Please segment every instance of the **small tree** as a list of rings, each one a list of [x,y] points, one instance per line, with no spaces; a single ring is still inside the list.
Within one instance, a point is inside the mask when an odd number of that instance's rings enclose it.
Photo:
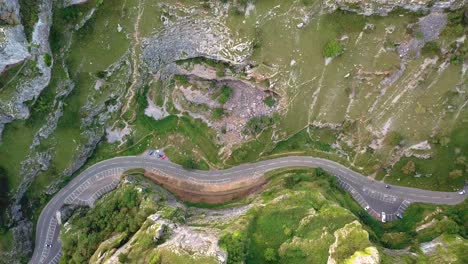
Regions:
[[[411,160],[407,162],[405,166],[402,167],[402,170],[405,175],[408,175],[414,173],[416,169],[415,163]]]
[[[399,145],[403,138],[401,134],[395,131],[391,131],[390,134],[389,132],[385,138],[385,143],[386,143],[391,146],[394,146]]]
[[[190,158],[187,159],[183,162],[182,163],[183,168],[188,169],[194,169],[198,168],[198,165],[194,159]]]
[[[326,174],[325,171],[321,168],[317,167],[315,170],[315,175],[319,177],[324,176]]]
[[[118,255],[118,259],[120,263],[127,263],[129,260],[128,255],[123,253],[122,253]]]
[[[273,248],[267,248],[264,253],[264,257],[267,262],[273,262],[277,260],[276,255],[276,254]]]

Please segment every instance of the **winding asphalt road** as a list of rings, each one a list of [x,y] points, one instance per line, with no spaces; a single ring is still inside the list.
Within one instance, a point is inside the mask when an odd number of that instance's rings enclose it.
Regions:
[[[126,170],[141,168],[175,178],[183,178],[195,182],[205,184],[217,184],[236,181],[251,177],[262,177],[265,172],[288,167],[319,167],[336,176],[340,185],[352,195],[363,208],[369,206],[368,212],[379,220],[382,212],[386,213],[388,221],[396,219],[396,214],[402,214],[410,203],[417,202],[454,205],[463,201],[465,196],[450,192],[438,192],[398,186],[391,186],[385,189],[385,184],[366,177],[338,163],[325,159],[302,156],[293,156],[274,159],[240,165],[226,170],[213,170],[209,171],[187,170],[176,164],[146,156],[127,156],[110,159],[93,165],[77,176],[66,186],[57,193],[49,202],[42,211],[36,227],[35,248],[30,264],[47,263],[57,263],[61,255],[61,245],[59,240],[60,222],[59,211],[64,205],[71,204],[92,206],[99,197],[113,189],[119,184],[121,174]]]

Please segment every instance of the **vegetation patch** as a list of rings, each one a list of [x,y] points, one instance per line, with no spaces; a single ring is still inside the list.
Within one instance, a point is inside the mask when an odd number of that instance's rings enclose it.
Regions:
[[[336,57],[340,55],[344,52],[344,47],[340,42],[336,40],[333,40],[326,43],[322,51],[322,55],[326,58],[332,58]]]
[[[278,123],[279,121],[279,115],[275,114],[272,116],[262,116],[254,117],[248,120],[244,128],[243,132],[248,135],[255,135],[259,134],[266,129]]]
[[[116,191],[106,195],[104,199],[99,200],[95,207],[89,211],[85,210],[81,210],[71,218],[71,229],[63,232],[61,236],[63,257],[62,255],[61,263],[67,263],[71,262],[78,263],[83,263],[88,261],[94,252],[98,249],[100,242],[108,239],[117,233],[127,233],[127,239],[122,239],[121,242],[126,242],[128,238],[137,231],[149,215],[155,212],[155,209],[153,201],[144,202],[150,197],[139,192],[133,186],[125,186]]]

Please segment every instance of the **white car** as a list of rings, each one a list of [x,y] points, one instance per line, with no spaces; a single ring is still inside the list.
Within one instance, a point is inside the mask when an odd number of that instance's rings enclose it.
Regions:
[[[381,222],[385,223],[386,221],[386,214],[387,213],[383,212],[381,214]]]
[[[370,207],[368,204],[364,209],[367,211],[371,208]]]
[[[462,195],[466,193],[466,191],[464,189],[460,191],[459,190],[458,194]]]

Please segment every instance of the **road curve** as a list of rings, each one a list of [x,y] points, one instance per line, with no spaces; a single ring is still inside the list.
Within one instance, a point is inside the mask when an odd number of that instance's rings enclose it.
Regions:
[[[117,186],[120,176],[124,170],[142,168],[149,171],[154,171],[180,179],[185,179],[202,184],[215,184],[240,180],[250,177],[261,177],[264,173],[277,169],[291,167],[319,167],[331,174],[336,176],[340,185],[351,194],[362,207],[369,207],[369,213],[378,219],[381,212],[386,212],[388,220],[396,219],[396,214],[402,214],[408,205],[413,202],[453,205],[464,201],[465,196],[450,192],[439,192],[399,186],[391,186],[385,189],[385,184],[366,177],[336,162],[325,159],[303,156],[292,156],[244,164],[224,170],[212,170],[208,171],[192,170],[187,170],[176,164],[166,161],[159,160],[148,156],[126,156],[114,158],[97,163],[87,169],[77,176],[51,199],[41,212],[36,228],[35,247],[30,263],[57,263],[61,255],[61,247],[59,239],[60,224],[57,215],[60,208],[66,204],[92,205],[102,194],[111,190]]]

